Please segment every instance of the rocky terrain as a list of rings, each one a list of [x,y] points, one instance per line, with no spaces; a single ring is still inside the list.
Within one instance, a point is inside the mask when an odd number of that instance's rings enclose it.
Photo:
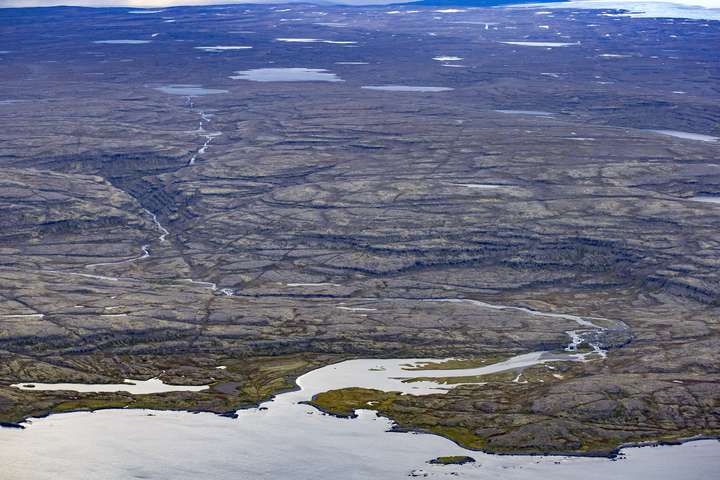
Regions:
[[[625,18],[599,11],[474,9],[451,13],[431,7],[242,6],[179,8],[146,15],[128,14],[126,9],[0,10],[0,21],[0,355],[0,421],[17,422],[30,415],[84,408],[139,406],[227,412],[291,387],[293,378],[313,367],[352,357],[474,357],[563,348],[574,321],[433,300],[465,298],[550,312],[608,318],[629,327],[606,340],[607,359],[561,366],[560,379],[541,367],[526,371],[526,384],[501,375],[484,386],[461,386],[442,396],[396,396],[377,409],[403,426],[441,433],[471,447],[497,451],[607,453],[623,442],[718,434],[720,427],[720,240],[720,204],[705,200],[720,193],[720,136],[718,23],[701,20]],[[209,392],[134,396],[21,391],[9,385],[19,382],[105,382],[158,376],[169,383],[214,384]],[[333,81],[251,82],[238,73],[268,68],[324,69]],[[361,88],[386,85],[445,88],[440,91],[392,91]]]

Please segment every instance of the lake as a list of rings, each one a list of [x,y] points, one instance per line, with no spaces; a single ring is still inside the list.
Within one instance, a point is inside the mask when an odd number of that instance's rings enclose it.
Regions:
[[[720,442],[713,440],[696,441],[679,446],[632,448],[623,450],[622,458],[616,461],[603,458],[510,456],[491,455],[467,450],[440,436],[409,433],[388,433],[391,422],[368,411],[361,411],[357,419],[342,419],[326,415],[300,402],[321,391],[355,385],[395,388],[399,383],[395,375],[426,375],[432,372],[407,372],[402,365],[420,360],[407,359],[373,360],[350,360],[309,372],[298,379],[299,390],[282,394],[261,408],[239,411],[237,420],[206,413],[168,412],[141,410],[110,410],[61,414],[29,421],[25,429],[0,429],[0,456],[4,480],[58,480],[83,479],[124,480],[134,478],[166,480],[229,479],[403,479],[413,476],[428,478],[446,478],[451,475],[467,479],[535,480],[540,478],[597,480],[664,480],[713,478],[720,469]],[[427,464],[429,460],[442,455],[468,455],[476,459],[474,464],[446,466]],[[427,385],[399,384],[410,393],[422,394]],[[411,391],[416,385],[421,391]]]

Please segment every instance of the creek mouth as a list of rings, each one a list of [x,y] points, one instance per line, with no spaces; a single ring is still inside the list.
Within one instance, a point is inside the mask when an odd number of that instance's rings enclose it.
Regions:
[[[350,386],[396,387],[394,375],[413,375],[419,372],[405,370],[409,364],[421,364],[429,359],[357,359],[319,368],[299,377],[297,383],[299,389],[281,394],[257,408],[238,411],[236,420],[207,413],[190,414],[186,412],[142,410],[108,410],[59,414],[26,421],[23,429],[0,429],[0,459],[5,467],[4,478],[8,480],[33,480],[81,478],[90,471],[98,478],[113,480],[132,478],[278,478],[315,479],[319,478],[390,479],[417,476],[440,478],[452,473],[470,479],[500,478],[529,480],[551,476],[560,479],[676,479],[692,469],[693,478],[711,478],[720,466],[720,443],[711,439],[670,447],[622,449],[620,461],[594,457],[492,455],[463,448],[443,437],[412,432],[391,433],[394,423],[368,410],[358,410],[356,418],[350,420],[324,414],[303,402],[320,392]],[[472,456],[477,462],[463,465],[435,465],[427,462],[439,456]],[[426,393],[407,384],[399,383],[416,395]],[[87,438],[101,438],[88,450]],[[439,370],[424,370],[422,374],[436,374]],[[528,354],[510,359],[515,364]],[[443,376],[454,371],[441,369]]]
[[[0,430],[0,460],[7,466],[8,480],[75,478],[86,474],[91,463],[94,475],[109,480],[132,478],[227,478],[234,475],[246,478],[292,478],[296,479],[341,478],[361,479],[422,477],[439,478],[451,474],[470,479],[502,478],[528,480],[550,476],[560,479],[592,478],[613,479],[640,478],[668,480],[679,478],[689,470],[709,478],[720,466],[720,443],[710,439],[669,447],[620,449],[621,462],[596,456],[530,455],[495,455],[462,447],[446,437],[398,427],[393,421],[366,409],[357,409],[352,419],[326,414],[307,403],[320,393],[347,388],[364,388],[419,396],[445,393],[462,384],[446,385],[442,378],[478,376],[510,371],[518,372],[517,383],[524,368],[556,362],[603,362],[605,354],[605,332],[627,328],[621,321],[538,311],[512,305],[497,305],[469,299],[426,299],[438,302],[467,302],[479,308],[519,310],[527,314],[576,321],[579,329],[568,332],[569,342],[564,351],[534,351],[473,368],[450,367],[442,364],[452,359],[410,358],[347,360],[318,368],[296,378],[296,389],[282,393],[258,407],[234,412],[235,420],[210,413],[123,409],[57,414],[24,422],[21,429]],[[436,457],[473,457],[477,462],[457,466],[428,463]],[[103,438],[88,453],[85,438]],[[576,350],[582,341],[591,347],[582,353]],[[56,476],[60,468],[64,476]]]

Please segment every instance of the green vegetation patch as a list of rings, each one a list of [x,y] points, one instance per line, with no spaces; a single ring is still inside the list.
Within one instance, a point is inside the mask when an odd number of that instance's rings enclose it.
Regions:
[[[482,450],[486,448],[486,443],[485,439],[475,434],[472,429],[460,426],[443,426],[437,425],[428,427],[427,430],[431,432],[447,438],[453,441],[462,447],[477,450]]]
[[[402,369],[410,371],[419,370],[448,370],[469,369],[482,367],[507,360],[512,355],[502,355],[498,354],[484,357],[476,357],[464,359],[450,359],[438,362],[426,362],[415,365],[404,365]]]
[[[441,456],[436,458],[429,461],[428,463],[432,464],[443,465],[461,465],[469,463],[473,463],[476,461],[474,458],[467,456]]]
[[[484,383],[492,380],[487,379],[488,375],[477,375],[473,376],[453,377],[415,377],[402,380],[403,383],[413,383],[426,381],[444,385],[454,385],[468,383]]]
[[[78,400],[65,401],[55,405],[52,409],[52,413],[57,413],[82,410],[88,410],[92,411],[101,409],[116,408],[123,408],[128,406],[128,402],[123,400],[106,400],[84,399],[80,399]]]
[[[396,392],[386,392],[379,390],[354,387],[329,391],[318,394],[308,403],[327,413],[342,417],[355,417],[355,410],[362,409],[373,410],[395,421],[400,427],[434,433],[448,438],[466,448],[477,449],[485,448],[486,444],[485,439],[475,434],[472,429],[461,426],[444,426],[438,424],[438,419],[423,408],[410,408],[402,404],[409,399],[418,400],[413,397]]]
[[[330,414],[343,417],[351,417],[355,416],[355,410],[360,409],[370,409],[379,411],[389,409],[391,405],[401,394],[398,392],[385,392],[380,390],[361,388],[347,388],[343,389],[333,390],[315,395],[309,403],[319,409]]]
[[[123,378],[144,379],[159,375],[167,384],[198,385],[210,383],[211,389],[197,392],[172,392],[132,395],[126,392],[108,392],[102,393],[62,391],[26,390],[0,385],[0,421],[10,423],[21,422],[24,418],[71,411],[116,408],[205,411],[227,414],[241,408],[255,406],[279,393],[296,388],[295,379],[303,373],[343,358],[335,355],[301,354],[250,357],[209,354],[187,355],[113,355],[93,354],[84,356],[73,356],[67,360],[62,368],[38,362],[18,365],[7,362],[0,367],[0,374],[4,374],[7,383],[28,382],[24,372],[29,370],[37,373],[40,378],[31,380],[49,382],[88,383],[121,382]],[[221,364],[225,369],[216,369]]]

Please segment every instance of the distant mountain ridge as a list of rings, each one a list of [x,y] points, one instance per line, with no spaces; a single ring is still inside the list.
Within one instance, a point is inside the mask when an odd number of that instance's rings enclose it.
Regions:
[[[224,0],[202,4],[186,4],[179,0],[175,6],[168,0],[169,5],[140,7],[134,5],[128,0],[125,6],[122,1],[111,1],[106,3],[96,0],[48,0],[47,2],[30,0],[0,0],[0,9],[11,8],[52,8],[60,6],[71,7],[116,8],[146,9],[187,8],[241,5],[279,5],[285,3],[300,3],[320,5],[334,5],[360,7],[377,7],[401,5],[455,7],[489,7],[515,4],[561,2],[565,2],[569,0],[550,0],[546,2],[542,0],[426,0],[403,2],[394,2],[390,0],[386,3],[379,3],[368,0],[368,3],[364,3],[360,0],[314,0],[305,1],[301,0],[273,1],[261,1],[235,2]]]
[[[409,3],[405,2],[395,4],[397,5],[438,6],[447,6],[476,7],[489,7],[505,5],[532,3],[560,3],[567,2],[567,0],[421,0],[419,1]]]

